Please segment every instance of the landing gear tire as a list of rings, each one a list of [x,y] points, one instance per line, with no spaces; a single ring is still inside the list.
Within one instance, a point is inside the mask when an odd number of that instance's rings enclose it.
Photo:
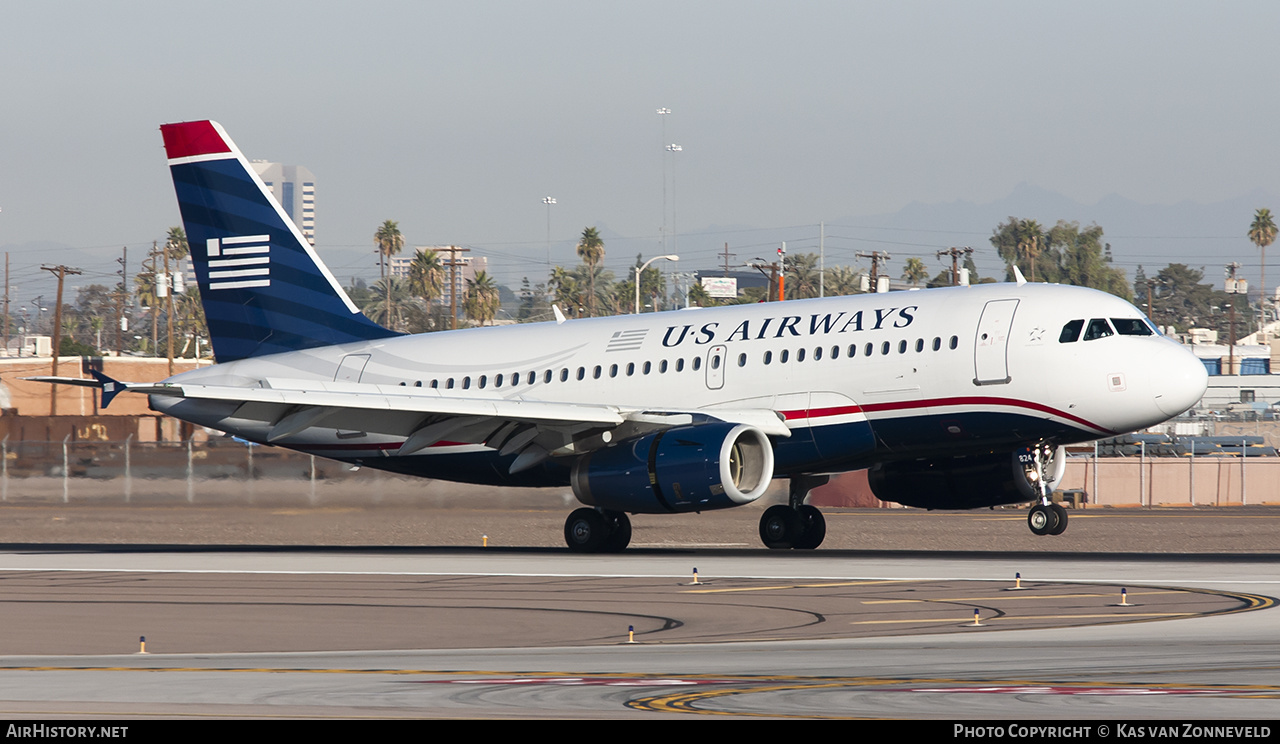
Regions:
[[[632,535],[632,528],[628,516],[623,512],[606,512],[605,517],[607,523],[611,522],[610,531],[603,548],[603,552],[623,552],[628,545]]]
[[[572,552],[584,553],[621,552],[628,546],[632,533],[631,523],[624,512],[603,512],[590,508],[581,508],[572,512],[565,522],[564,533],[566,543]]]
[[[800,515],[797,510],[785,505],[775,505],[766,510],[761,518],[759,526],[759,535],[764,545],[770,549],[780,550],[792,548],[802,535],[803,523]]]
[[[1059,515],[1052,505],[1035,504],[1031,509],[1028,515],[1028,526],[1034,534],[1039,536],[1053,534],[1059,523]],[[1061,521],[1065,530],[1065,517]]]
[[[581,508],[572,512],[566,520],[564,531],[565,540],[571,551],[583,553],[593,553],[600,552],[604,549],[610,535],[610,526],[604,515],[594,509],[588,508]]]
[[[799,507],[798,514],[801,524],[801,532],[793,547],[797,549],[813,550],[819,547],[825,538],[826,528],[825,519],[820,510],[813,506],[806,504]]]
[[[1067,529],[1068,515],[1066,509],[1059,504],[1050,504],[1050,507],[1054,512],[1057,518],[1057,522],[1049,534],[1054,535],[1060,535]]]

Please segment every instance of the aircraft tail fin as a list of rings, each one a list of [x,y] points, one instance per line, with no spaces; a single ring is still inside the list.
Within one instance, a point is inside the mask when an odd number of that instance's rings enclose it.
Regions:
[[[161,130],[215,355],[219,362],[349,342],[384,338],[401,335],[373,323],[358,310],[297,227],[220,125],[209,120],[161,125]]]

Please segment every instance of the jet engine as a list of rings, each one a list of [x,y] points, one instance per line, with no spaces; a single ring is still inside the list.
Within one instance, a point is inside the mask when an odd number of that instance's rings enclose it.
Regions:
[[[874,494],[882,500],[926,509],[966,509],[1026,502],[1040,497],[1038,484],[1042,476],[1050,493],[1062,479],[1067,460],[1065,448],[1030,447],[1012,453],[950,458],[934,458],[877,464],[868,471],[869,483]]]
[[[764,433],[750,425],[715,422],[674,428],[626,440],[582,456],[573,465],[570,478],[574,495],[584,504],[610,510],[638,513],[675,513],[727,508],[751,502],[760,497],[771,482],[774,460],[772,445]]]

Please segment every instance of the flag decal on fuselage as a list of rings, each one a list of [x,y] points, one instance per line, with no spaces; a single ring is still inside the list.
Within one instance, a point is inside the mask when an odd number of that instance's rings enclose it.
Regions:
[[[639,350],[649,329],[636,329],[632,330],[618,331],[613,333],[606,348],[606,352]]]
[[[270,286],[270,236],[258,235],[222,238],[211,238],[206,241],[209,273],[209,290],[215,290]]]

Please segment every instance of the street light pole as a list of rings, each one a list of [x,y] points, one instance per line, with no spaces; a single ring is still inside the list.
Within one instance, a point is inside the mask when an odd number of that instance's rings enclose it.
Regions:
[[[661,260],[679,261],[678,255],[662,255],[652,258],[645,262],[640,266],[636,268],[635,289],[635,301],[634,310],[635,314],[640,314],[640,283],[643,270],[656,261]]]
[[[545,196],[542,201],[547,207],[547,235],[546,239],[548,262],[548,267],[552,266],[551,255],[551,206],[557,203],[556,198],[549,196]]]

